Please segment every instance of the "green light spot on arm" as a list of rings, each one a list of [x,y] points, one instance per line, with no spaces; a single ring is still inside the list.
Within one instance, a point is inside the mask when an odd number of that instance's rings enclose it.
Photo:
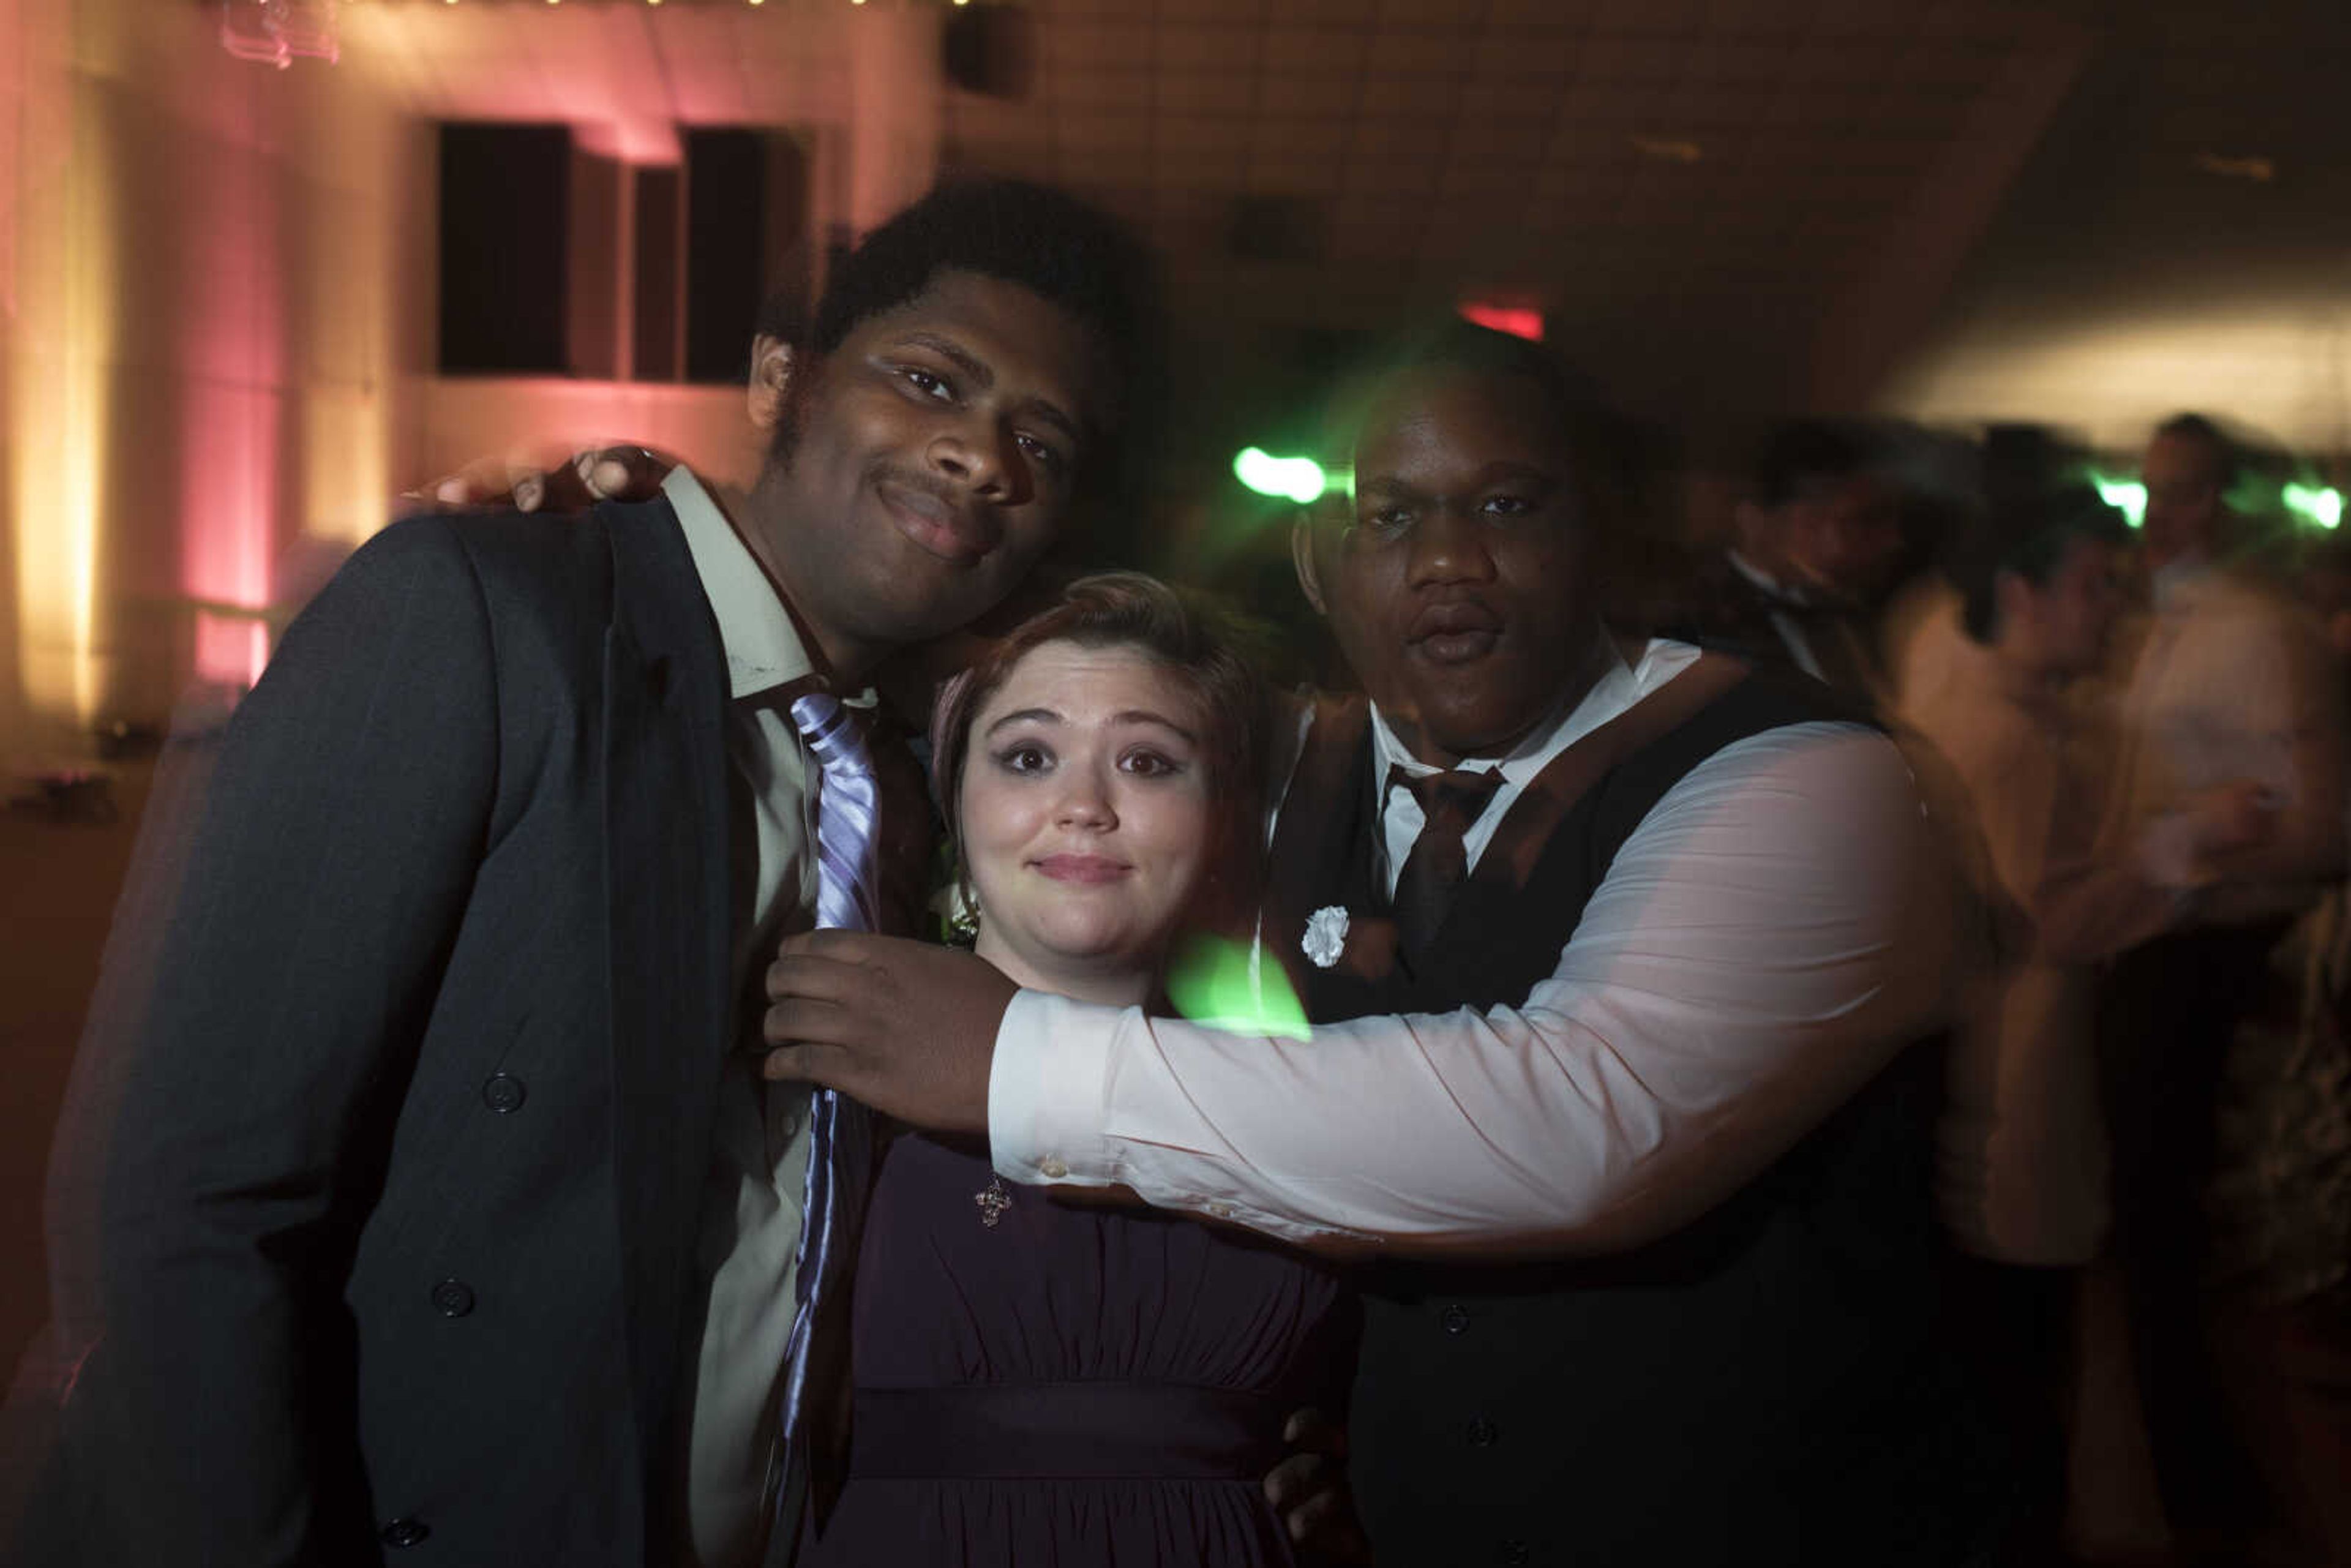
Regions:
[[[1253,979],[1249,945],[1203,936],[1187,944],[1170,968],[1165,990],[1177,1013],[1189,1020],[1232,1032],[1305,1040],[1311,1033],[1302,1008],[1279,962],[1268,961],[1259,966],[1260,974]]]

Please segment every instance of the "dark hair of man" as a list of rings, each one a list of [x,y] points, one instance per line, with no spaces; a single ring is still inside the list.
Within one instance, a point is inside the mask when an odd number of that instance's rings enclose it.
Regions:
[[[1401,375],[1431,371],[1456,371],[1483,377],[1515,380],[1535,393],[1554,419],[1572,465],[1571,479],[1585,513],[1610,526],[1625,521],[1636,484],[1631,455],[1638,446],[1628,422],[1604,401],[1596,386],[1547,345],[1454,318],[1417,326],[1382,340],[1343,377],[1329,403],[1323,444],[1332,462],[1348,465],[1365,420],[1382,391]]]
[[[1752,499],[1766,509],[1786,505],[1824,486],[1838,485],[1880,469],[1889,458],[1891,445],[1884,434],[1868,425],[1856,421],[1810,419],[1784,423],[1770,433],[1757,455],[1750,477]]]
[[[2122,513],[2107,503],[2088,485],[2064,485],[2052,489],[2020,512],[1990,520],[1980,538],[1950,561],[1946,570],[1961,597],[1961,624],[1972,641],[1989,645],[1997,630],[1997,583],[2002,576],[2013,574],[2038,588],[2045,585],[2061,567],[2071,544],[2085,538],[2121,548],[2130,543],[2131,534]]]
[[[2159,439],[2189,440],[2200,444],[2212,458],[2215,488],[2224,497],[2238,485],[2242,465],[2242,455],[2237,442],[2225,432],[2217,422],[2205,415],[2190,412],[2174,415],[2158,425],[2154,435]]]
[[[934,706],[930,735],[935,788],[946,816],[950,842],[960,852],[960,791],[976,718],[1025,656],[1047,644],[1069,643],[1085,649],[1131,649],[1165,670],[1194,701],[1201,727],[1197,748],[1214,815],[1207,878],[1190,919],[1196,927],[1230,931],[1255,902],[1255,847],[1263,819],[1270,700],[1264,686],[1218,615],[1147,574],[1103,572],[1071,582],[1054,603],[1017,626],[972,667],[946,684]]]

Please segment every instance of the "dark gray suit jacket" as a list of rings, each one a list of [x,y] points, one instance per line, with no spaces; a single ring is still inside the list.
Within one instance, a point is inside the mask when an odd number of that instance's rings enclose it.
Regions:
[[[691,1257],[729,1020],[730,878],[723,736],[727,690],[716,631],[673,513],[660,502],[552,521],[517,516],[410,519],[367,544],[298,621],[228,730],[156,963],[107,1145],[90,1283],[102,1330],[63,1404],[69,1534],[89,1563],[290,1563],[640,1564],[667,1545]]]

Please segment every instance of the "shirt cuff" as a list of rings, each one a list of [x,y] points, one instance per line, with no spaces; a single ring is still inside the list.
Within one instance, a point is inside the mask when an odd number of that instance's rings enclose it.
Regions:
[[[999,1027],[991,1068],[988,1101],[988,1128],[994,1167],[1006,1180],[1025,1185],[1104,1186],[1122,1180],[1105,1128],[1108,1116],[1109,1074],[1114,1038],[1127,1010],[1024,989],[1009,1004]]]

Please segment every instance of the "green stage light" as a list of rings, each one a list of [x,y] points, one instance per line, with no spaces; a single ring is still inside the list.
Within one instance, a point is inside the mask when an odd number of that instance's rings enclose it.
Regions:
[[[2290,483],[2283,486],[2282,500],[2286,509],[2305,518],[2320,528],[2333,530],[2340,527],[2344,507],[2343,492],[2332,487],[2314,487]]]
[[[2147,503],[2147,490],[2143,484],[2130,480],[2111,480],[2094,474],[2090,477],[2102,500],[2122,512],[2128,526],[2136,530],[2143,525]]]
[[[1322,467],[1310,457],[1277,457],[1255,446],[1246,447],[1234,458],[1233,472],[1240,483],[1253,492],[1270,497],[1284,497],[1304,506],[1319,498],[1328,489],[1328,478]]]

